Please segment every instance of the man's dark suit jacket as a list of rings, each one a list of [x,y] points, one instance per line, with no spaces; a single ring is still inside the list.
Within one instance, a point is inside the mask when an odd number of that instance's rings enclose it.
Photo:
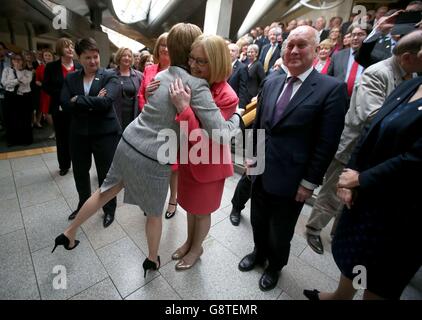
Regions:
[[[270,60],[268,70],[266,74],[268,75],[269,71],[271,68],[280,57],[280,46],[277,44],[275,49],[274,50]],[[271,44],[266,44],[262,49],[260,55],[259,60],[262,64],[264,67],[265,58],[269,49],[271,48]]]
[[[345,111],[347,106],[347,91],[345,83],[331,77],[317,73],[314,69],[293,97],[278,121],[273,126],[273,116],[277,100],[283,88],[287,75],[279,75],[267,80],[259,97],[258,104],[257,118],[254,125],[254,130],[265,129],[265,170],[261,176],[263,188],[267,192],[277,196],[292,197],[296,195],[300,183],[302,179],[317,185],[321,184],[326,170],[336,151],[344,124]],[[256,175],[252,180],[256,181]]]
[[[247,86],[249,96],[249,100],[256,96],[258,93],[261,83],[265,77],[265,73],[262,64],[257,59],[256,61],[252,63],[250,67],[248,69],[248,88]]]
[[[328,38],[329,32],[329,30],[326,30],[324,29],[321,34],[320,37],[320,42],[321,42]]]
[[[63,86],[64,80],[63,76],[61,59],[56,60],[47,64],[45,69],[44,78],[42,85],[42,89],[47,92],[50,97],[50,106],[49,113],[52,114],[56,113],[59,110],[61,90]],[[82,66],[78,62],[74,61],[75,71],[82,69]]]
[[[332,56],[330,64],[328,68],[327,75],[333,76],[334,77],[341,81],[345,82],[346,81],[347,69],[349,60],[350,52],[350,48],[346,48],[346,49],[341,50]]]
[[[227,81],[236,93],[239,98],[239,107],[244,108],[249,102],[249,96],[247,87],[248,79],[248,69],[246,65],[237,60],[234,65],[232,73]]]
[[[352,155],[347,167],[361,172],[359,179],[360,184],[359,188],[372,195],[371,199],[379,208],[386,208],[380,204],[386,202],[399,204],[403,213],[416,213],[422,210],[416,210],[415,202],[422,209],[421,202],[415,200],[420,196],[422,173],[422,108],[416,106],[402,111],[394,122],[390,124],[389,130],[380,137],[381,125],[386,116],[391,115],[402,103],[406,103],[422,83],[422,77],[404,82],[395,89],[386,100],[372,121],[368,129],[361,137]],[[408,209],[405,205],[413,207]]]
[[[71,113],[72,117],[71,128],[71,133],[79,135],[93,135],[106,134],[120,132],[121,128],[117,118],[113,104],[118,98],[121,93],[121,87],[117,77],[113,72],[100,68],[97,71],[91,86],[88,96],[85,96],[84,91],[83,80],[84,72],[81,70],[68,74],[65,80],[61,93],[61,103],[64,111]],[[98,97],[98,93],[103,87],[108,91],[105,97]],[[70,101],[73,96],[78,96],[76,102]]]
[[[361,65],[365,68],[367,68],[371,65],[386,59],[392,56],[391,48],[392,44],[390,39],[386,39],[384,36],[369,42],[364,42],[361,47],[358,51],[355,56],[355,60]]]

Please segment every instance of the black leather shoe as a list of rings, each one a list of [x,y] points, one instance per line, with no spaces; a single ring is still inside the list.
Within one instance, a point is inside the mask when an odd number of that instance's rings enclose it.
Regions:
[[[279,272],[277,271],[273,271],[265,270],[259,281],[259,288],[263,291],[267,291],[271,290],[276,287],[279,277]]]
[[[233,226],[238,226],[240,222],[241,217],[241,213],[234,208],[233,208],[230,214],[230,222],[231,222]]]
[[[319,293],[321,292],[315,289],[313,290],[304,290],[303,293],[308,299],[312,301],[316,301],[320,300],[319,297]]]
[[[68,173],[69,169],[61,169],[59,172],[59,174],[60,176],[64,176]]]
[[[68,220],[72,220],[75,219],[75,218],[79,211],[79,209],[76,210],[69,215]]]
[[[107,228],[114,220],[114,215],[112,214],[105,214],[104,218],[103,223],[104,228]]]
[[[306,235],[307,241],[312,250],[319,254],[323,254],[324,251],[323,246],[321,239],[319,235],[312,235],[307,233]]]
[[[253,252],[247,255],[239,262],[238,269],[243,272],[249,271],[254,269],[256,265],[263,265],[265,261],[262,259],[257,258],[256,253],[254,250]]]

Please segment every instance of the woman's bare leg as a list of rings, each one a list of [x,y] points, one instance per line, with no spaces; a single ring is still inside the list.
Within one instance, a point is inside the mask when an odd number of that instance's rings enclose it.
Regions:
[[[160,215],[158,216],[147,216],[146,223],[146,234],[148,246],[148,259],[157,263],[158,265],[158,252],[162,231],[162,216]]]
[[[174,212],[174,211],[176,208],[176,206],[169,203],[177,204],[177,195],[178,175],[178,171],[172,171],[170,179],[170,195],[169,202],[167,210],[167,212]]]
[[[70,239],[70,248],[74,245],[75,236],[76,236],[77,229],[99,209],[105,205],[109,201],[113,198],[122,190],[123,186],[123,182],[119,183],[108,190],[101,193],[99,188],[96,190],[80,209],[75,219],[70,226],[66,229],[64,233],[66,237]]]
[[[331,293],[321,292],[319,295],[320,300],[352,300],[356,292],[356,290],[353,286],[352,280],[351,280],[347,278],[342,274],[340,278],[339,284],[335,292]]]
[[[180,247],[177,250],[181,252],[183,256],[189,251],[192,245],[194,236],[195,226],[195,216],[191,214],[187,213],[187,238],[184,244]]]
[[[209,214],[207,215],[191,215],[195,218],[193,241],[189,251],[183,258],[184,262],[187,264],[193,264],[203,252],[202,244],[208,233],[210,229],[211,223],[211,215]]]

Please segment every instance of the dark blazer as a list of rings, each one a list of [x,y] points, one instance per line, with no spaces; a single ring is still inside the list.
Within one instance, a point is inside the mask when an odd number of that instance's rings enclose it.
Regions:
[[[265,169],[261,177],[263,188],[269,193],[280,196],[291,197],[295,196],[300,183],[302,179],[317,185],[321,184],[326,170],[336,151],[344,123],[345,112],[347,105],[347,92],[345,83],[317,72],[314,69],[293,97],[279,120],[273,126],[273,115],[277,100],[283,88],[287,75],[274,76],[267,80],[259,97],[257,116],[254,126],[254,130],[265,129]]]
[[[329,30],[324,29],[321,33],[320,38],[320,42],[321,42],[326,39],[327,39],[329,34]]]
[[[236,93],[239,98],[239,107],[244,108],[248,104],[250,100],[249,98],[247,84],[248,86],[248,70],[246,65],[237,60],[234,65],[231,76],[229,77],[227,81]]]
[[[350,48],[346,48],[346,49],[341,50],[333,55],[331,58],[331,62],[328,68],[327,75],[333,76],[334,77],[341,81],[345,82],[347,80],[345,80],[347,73],[347,69],[349,60],[350,52]]]
[[[139,114],[140,113],[138,105],[138,93],[140,88],[141,82],[143,78],[143,74],[139,71],[132,68],[130,68],[130,77],[131,81],[135,88],[136,93],[134,99],[134,104],[133,117],[136,118]],[[120,95],[114,104],[117,115],[119,119],[120,123],[122,123],[121,114],[121,107],[120,100],[122,97],[122,95]],[[118,77],[120,77],[120,71],[118,68],[116,68],[106,70],[111,72]],[[124,92],[121,89],[120,93]]]
[[[45,68],[44,79],[42,85],[42,89],[51,97],[50,102],[50,106],[49,113],[52,114],[59,110],[61,89],[62,89],[64,81],[62,70],[62,66],[61,59],[48,63]],[[74,60],[75,71],[83,68],[78,62]]]
[[[265,73],[262,65],[260,61],[256,60],[256,61],[251,64],[251,65],[248,69],[248,79],[247,88],[249,96],[249,101],[258,94],[258,93],[261,83],[265,77]]]
[[[266,74],[270,73],[268,72],[275,63],[280,57],[280,46],[277,44],[271,57],[268,70]],[[266,44],[262,49],[259,58],[259,60],[264,67],[265,58],[269,49],[271,48],[271,44]]]
[[[88,97],[84,95],[83,79],[84,73],[82,69],[67,75],[61,93],[61,103],[64,111],[71,113],[72,117],[71,128],[71,134],[86,135],[96,135],[120,132],[121,128],[117,118],[113,104],[121,94],[121,87],[117,77],[113,72],[100,68],[97,71],[91,86]],[[107,90],[106,96],[102,97],[97,96],[99,92],[103,87]],[[73,96],[78,96],[76,102],[70,101]]]
[[[347,166],[360,172],[359,180],[360,184],[359,189],[374,196],[373,201],[381,203],[386,202],[400,204],[399,210],[406,214],[405,205],[422,207],[421,202],[416,200],[420,198],[420,182],[422,178],[422,108],[415,107],[405,110],[394,120],[390,123],[388,129],[380,136],[380,130],[382,121],[404,102],[411,97],[422,83],[422,76],[405,82],[404,82],[395,89],[386,100],[371,123],[365,134],[363,134],[355,149]],[[413,213],[420,212],[416,210],[408,210]]]
[[[358,51],[355,56],[355,60],[361,65],[365,68],[369,67],[371,65],[386,59],[392,56],[391,48],[392,44],[390,38],[381,37],[380,38],[373,40],[369,42],[364,42],[361,47]]]

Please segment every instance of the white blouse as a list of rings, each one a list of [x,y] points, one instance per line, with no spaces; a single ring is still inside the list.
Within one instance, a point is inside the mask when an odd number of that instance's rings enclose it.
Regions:
[[[26,70],[16,70],[17,79],[11,67],[6,67],[3,71],[1,82],[4,87],[5,91],[13,92],[17,84],[19,84],[17,94],[22,95],[31,91],[30,84],[33,75],[32,71]]]

